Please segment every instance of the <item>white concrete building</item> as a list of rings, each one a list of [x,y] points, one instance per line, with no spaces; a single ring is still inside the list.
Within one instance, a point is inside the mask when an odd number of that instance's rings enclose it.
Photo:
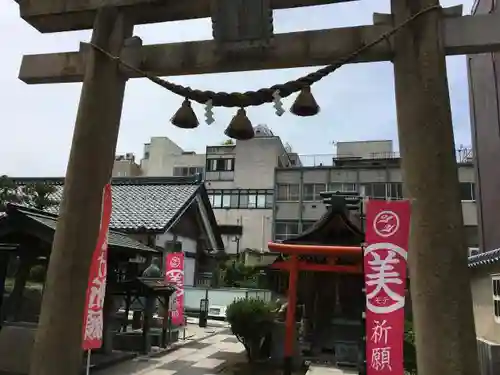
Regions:
[[[143,157],[140,163],[141,175],[150,177],[157,176],[187,176],[199,173],[204,174],[205,183],[225,244],[227,253],[235,254],[247,248],[258,250],[266,250],[268,241],[272,240],[274,194],[275,182],[275,169],[295,166],[298,159],[289,147],[284,145],[279,137],[274,136],[266,126],[260,125],[255,128],[256,137],[249,141],[206,147],[206,154],[200,154],[184,150],[167,137],[153,137],[149,143],[145,144]],[[129,166],[135,163],[129,156],[130,162],[127,166],[122,161],[115,163],[114,176],[122,176],[135,169]]]

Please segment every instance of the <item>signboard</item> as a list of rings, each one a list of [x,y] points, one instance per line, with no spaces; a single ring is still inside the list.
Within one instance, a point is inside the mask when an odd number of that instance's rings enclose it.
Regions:
[[[107,184],[104,189],[103,198],[103,205],[100,229],[97,242],[96,248],[93,255],[89,274],[84,316],[82,348],[86,351],[102,347],[103,327],[103,307],[106,289],[107,263],[108,235],[108,231],[111,218],[112,206],[111,185]]]
[[[410,201],[393,201],[369,200],[366,207],[366,240],[367,246],[364,250],[364,263],[366,298],[366,347],[367,375],[404,375],[403,354],[404,320],[405,290],[406,284],[407,254],[410,226]]]
[[[176,288],[175,296],[170,309],[171,322],[175,325],[184,325],[184,252],[177,252],[175,253],[168,253],[166,259],[166,266],[165,281],[171,283],[175,284]]]

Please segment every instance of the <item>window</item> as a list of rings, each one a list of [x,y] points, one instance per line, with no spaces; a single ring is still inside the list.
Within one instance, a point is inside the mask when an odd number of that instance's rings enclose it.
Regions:
[[[306,201],[321,201],[322,199],[320,195],[321,192],[325,192],[326,190],[326,184],[304,184],[303,187],[303,200]]]
[[[182,242],[176,241],[171,241],[167,240],[164,245],[164,250],[167,252],[182,252]]]
[[[284,222],[276,222],[275,225],[275,240],[284,240],[290,237],[291,236],[299,234],[299,225],[298,221],[286,221],[288,222],[282,221]]]
[[[302,232],[304,232],[310,229],[315,223],[315,221],[303,221],[302,224]]]
[[[277,200],[280,201],[299,201],[299,185],[297,184],[278,184],[277,187]]]
[[[207,159],[206,166],[206,170],[210,172],[215,172],[220,171],[218,172],[229,171],[234,171],[234,158],[209,158],[211,159]]]
[[[204,172],[204,167],[174,167],[173,170],[173,176],[177,177],[182,176],[192,176],[199,173],[203,174]]]
[[[493,308],[494,318],[497,323],[500,323],[500,275],[497,275],[492,277],[492,290],[493,304]]]
[[[474,201],[476,200],[475,195],[475,184],[473,183],[468,182],[464,183],[460,183],[460,190],[461,200],[464,201]]]
[[[330,183],[328,189],[329,191],[334,192],[355,192],[357,191],[357,187],[355,183]]]
[[[227,189],[225,190],[208,190],[209,198],[213,208],[255,209],[269,209],[273,207],[273,198],[274,194],[273,190],[260,189],[256,190],[240,189]]]
[[[388,183],[387,186],[387,197],[393,199],[403,199],[403,187],[402,183]]]
[[[386,184],[384,183],[373,183],[372,186],[372,190],[373,198],[384,199],[386,199],[387,195],[386,188]]]
[[[388,196],[387,185],[389,184],[383,183],[365,183],[361,185],[363,190],[364,190],[364,195],[371,198],[380,199],[386,199]]]

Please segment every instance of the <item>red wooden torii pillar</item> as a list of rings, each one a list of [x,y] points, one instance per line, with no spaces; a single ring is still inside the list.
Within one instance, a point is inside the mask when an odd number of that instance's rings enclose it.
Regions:
[[[269,251],[289,255],[289,259],[285,262],[273,265],[273,269],[285,270],[289,272],[288,301],[285,326],[284,371],[284,375],[290,375],[292,372],[292,359],[294,354],[295,330],[295,316],[297,301],[297,283],[299,271],[310,271],[355,274],[364,274],[361,263],[362,259],[362,248],[359,246],[344,246],[314,245],[279,243],[270,242],[268,245]],[[335,258],[343,257],[354,258],[359,258],[361,264],[355,265],[315,264],[311,264],[299,261],[299,255],[320,255]]]

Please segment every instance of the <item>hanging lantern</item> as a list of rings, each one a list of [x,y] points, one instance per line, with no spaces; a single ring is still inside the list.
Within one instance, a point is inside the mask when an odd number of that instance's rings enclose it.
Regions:
[[[233,139],[243,141],[252,139],[255,135],[253,127],[251,123],[246,114],[246,109],[240,108],[237,113],[233,118],[228,126],[225,131],[225,135]]]
[[[192,108],[189,100],[185,99],[180,107],[171,119],[171,123],[176,126],[183,129],[193,129],[195,128],[200,124]]]
[[[320,112],[320,108],[317,103],[312,94],[309,86],[305,86],[300,92],[290,110],[294,114],[302,117],[313,116]]]

